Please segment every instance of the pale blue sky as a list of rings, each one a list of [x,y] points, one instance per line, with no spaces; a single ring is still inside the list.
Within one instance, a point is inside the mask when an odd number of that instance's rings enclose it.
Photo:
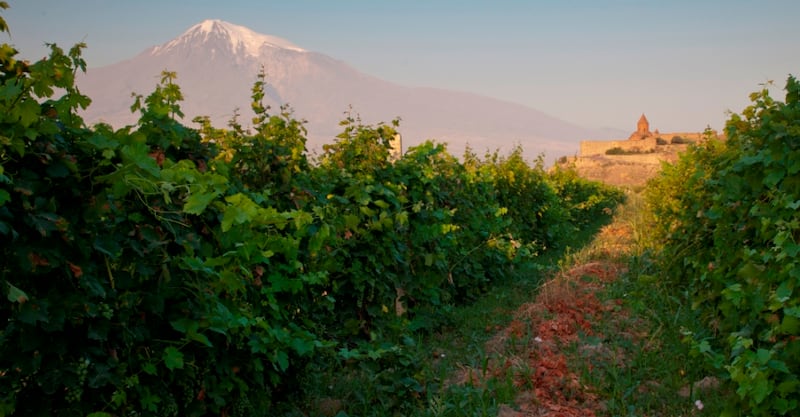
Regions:
[[[64,48],[83,40],[89,45],[85,53],[89,66],[104,66],[133,56],[150,46],[165,43],[204,19],[214,18],[249,27],[255,31],[285,38],[301,47],[337,58],[370,75],[408,86],[426,86],[472,92],[525,105],[585,127],[613,127],[632,131],[640,114],[645,111],[653,127],[663,131],[700,131],[707,125],[722,129],[726,110],[741,111],[748,103],[748,94],[770,79],[782,87],[788,74],[800,75],[800,0],[677,0],[610,1],[598,0],[573,0],[529,1],[405,0],[401,1],[311,0],[214,0],[7,0],[12,8],[2,13],[11,27],[11,41],[29,60],[45,55],[44,42],[55,42]]]

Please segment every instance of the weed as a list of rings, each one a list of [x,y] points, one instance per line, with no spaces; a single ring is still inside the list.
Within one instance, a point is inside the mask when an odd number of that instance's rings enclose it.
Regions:
[[[621,245],[626,251],[615,259],[626,261],[626,267],[619,269],[617,279],[609,280],[598,295],[603,304],[617,305],[594,324],[595,334],[607,335],[602,340],[586,338],[579,342],[571,354],[584,358],[581,368],[581,376],[587,384],[593,386],[600,397],[604,399],[607,415],[692,415],[697,412],[700,404],[705,413],[712,414],[722,412],[725,395],[716,391],[715,377],[703,374],[700,358],[689,356],[689,346],[683,342],[682,330],[696,321],[686,294],[676,294],[659,280],[659,273],[650,258],[648,248],[653,246],[648,234],[649,222],[640,195],[630,195],[626,205],[619,210],[614,224],[624,228],[627,232]],[[592,260],[596,254],[583,255]]]

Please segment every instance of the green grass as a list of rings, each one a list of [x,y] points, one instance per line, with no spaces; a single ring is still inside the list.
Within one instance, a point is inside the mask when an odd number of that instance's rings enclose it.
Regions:
[[[627,271],[598,294],[602,301],[621,300],[621,310],[608,312],[597,325],[596,333],[606,335],[602,341],[583,339],[578,344],[595,346],[596,350],[604,352],[604,358],[590,358],[583,363],[582,375],[585,382],[594,387],[604,401],[608,416],[686,416],[700,414],[696,401],[702,402],[704,415],[719,415],[723,408],[726,395],[717,388],[700,388],[714,376],[703,371],[701,358],[690,356],[688,344],[684,342],[684,331],[695,326],[696,318],[691,309],[687,294],[670,287],[662,281],[657,265],[650,257],[654,243],[648,240],[647,232],[648,222],[641,197],[633,193],[618,214],[616,221],[629,226],[631,235],[627,253],[615,258],[626,265]],[[586,250],[595,254],[575,256],[590,258],[596,255],[596,247],[605,243],[596,242]],[[575,346],[574,357],[580,357],[577,351],[581,347]]]
[[[689,355],[689,347],[683,340],[683,330],[694,322],[694,317],[685,299],[676,296],[658,282],[657,275],[648,273],[646,262],[632,260],[629,272],[625,274],[602,294],[602,298],[612,300],[622,300],[626,314],[608,313],[610,317],[598,323],[597,332],[609,336],[601,341],[604,350],[614,357],[604,360],[590,361],[584,364],[583,375],[584,381],[597,389],[597,393],[604,399],[609,415],[662,415],[669,416],[690,415],[697,411],[695,401],[700,400],[704,406],[704,414],[718,415],[722,410],[719,392],[692,390],[694,383],[712,375],[704,374],[701,359]]]

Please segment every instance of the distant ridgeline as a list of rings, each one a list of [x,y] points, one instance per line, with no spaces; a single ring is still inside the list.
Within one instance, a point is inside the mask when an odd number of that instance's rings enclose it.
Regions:
[[[579,154],[575,157],[561,159],[559,163],[573,165],[582,177],[620,186],[644,186],[647,180],[660,171],[661,161],[676,161],[679,153],[690,144],[705,140],[705,134],[701,132],[679,132],[661,133],[657,129],[651,132],[649,122],[643,113],[634,131],[627,140],[581,141]],[[716,131],[708,131],[714,137],[719,137]]]
[[[584,157],[595,155],[627,155],[653,153],[661,151],[671,151],[671,145],[682,145],[675,150],[682,150],[687,144],[696,143],[703,140],[704,132],[678,132],[662,133],[657,130],[650,132],[649,122],[643,113],[637,124],[637,129],[631,134],[627,140],[595,141],[581,141],[579,156]],[[712,131],[712,136],[718,136],[716,131]],[[668,148],[658,149],[664,145]]]

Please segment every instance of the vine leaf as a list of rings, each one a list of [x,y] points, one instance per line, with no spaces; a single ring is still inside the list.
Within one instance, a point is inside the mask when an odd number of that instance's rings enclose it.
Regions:
[[[25,303],[29,299],[26,293],[20,289],[9,283],[7,283],[9,286],[9,290],[7,296],[9,301],[16,302],[21,304]]]
[[[166,367],[171,370],[178,369],[182,369],[184,365],[184,356],[179,350],[174,347],[167,347],[164,352],[163,358]]]
[[[189,196],[184,204],[183,211],[188,214],[201,214],[206,208],[218,195],[217,193],[197,193]]]

